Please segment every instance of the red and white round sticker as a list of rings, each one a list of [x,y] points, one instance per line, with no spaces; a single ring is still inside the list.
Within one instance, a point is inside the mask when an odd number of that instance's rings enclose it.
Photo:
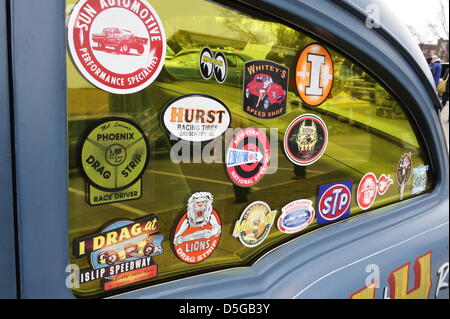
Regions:
[[[378,189],[378,183],[376,175],[370,172],[365,174],[361,180],[358,186],[357,193],[357,202],[360,208],[364,210],[369,209],[375,201],[377,195]]]
[[[74,7],[70,15],[68,25],[68,45],[71,58],[82,75],[93,85],[108,92],[119,94],[128,94],[140,91],[152,83],[159,74],[163,66],[166,53],[166,41],[162,23],[155,11],[146,0],[80,0]]]

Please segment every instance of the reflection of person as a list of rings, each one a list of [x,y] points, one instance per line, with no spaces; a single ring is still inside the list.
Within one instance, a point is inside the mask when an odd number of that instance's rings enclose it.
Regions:
[[[432,74],[434,79],[435,85],[437,87],[439,83],[441,76],[442,68],[441,61],[437,55],[433,55],[431,60],[431,64],[430,66]]]

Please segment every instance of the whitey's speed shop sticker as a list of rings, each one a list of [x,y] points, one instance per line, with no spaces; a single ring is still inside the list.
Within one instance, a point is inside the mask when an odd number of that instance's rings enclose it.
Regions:
[[[304,114],[294,119],[287,128],[284,138],[284,149],[287,156],[290,161],[297,165],[304,166],[309,165],[317,161],[322,156],[326,149],[328,141],[328,133],[327,126],[321,118],[312,114]]]
[[[264,131],[254,128],[247,128],[240,131],[234,135],[228,147],[226,157],[226,169],[229,176],[233,183],[242,187],[249,187],[254,185],[260,181],[266,173],[270,160],[270,144]]]
[[[247,206],[242,213],[240,218],[236,223],[233,232],[233,236],[239,238],[240,242],[247,247],[253,248],[261,244],[267,237],[275,221],[277,211],[272,211],[267,203],[260,201],[256,201]]]
[[[310,200],[303,199],[294,201],[288,204],[282,208],[282,213],[278,220],[277,225],[278,228],[281,232],[289,234],[298,232],[304,229],[310,225],[313,220],[315,216],[315,211],[313,207],[313,202]]]
[[[110,117],[101,120],[95,123],[87,132],[81,143],[81,148],[79,161],[83,172],[88,183],[94,186],[98,189],[109,192],[115,192],[123,190],[135,184],[143,175],[149,159],[149,147],[147,139],[141,128],[133,122],[127,119],[122,118]]]
[[[163,112],[163,123],[167,131],[174,136],[180,139],[193,142],[202,142],[211,140],[220,136],[225,132],[230,125],[231,121],[231,115],[226,105],[219,100],[207,95],[195,94],[190,94],[179,97],[169,102]]]
[[[218,213],[213,207],[213,197],[211,193],[207,192],[198,192],[191,195],[188,201],[187,210],[176,225],[173,241],[173,243],[177,257],[183,261],[190,264],[195,264],[203,261],[209,257],[215,250],[218,246],[221,234],[221,221]]]
[[[153,82],[160,72],[164,63],[166,52],[166,41],[163,26],[156,12],[146,0],[80,0],[75,5],[70,15],[68,23],[68,47],[70,55],[79,72],[93,85],[110,93],[123,94],[129,94],[142,90]]]

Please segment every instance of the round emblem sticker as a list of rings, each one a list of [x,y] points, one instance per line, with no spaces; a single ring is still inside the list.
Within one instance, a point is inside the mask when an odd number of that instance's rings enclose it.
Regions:
[[[398,163],[397,168],[397,181],[399,185],[403,185],[407,182],[410,177],[412,168],[412,160],[410,154],[404,153]]]
[[[211,255],[217,247],[220,239],[221,231],[221,223],[220,218],[217,212],[213,207],[213,196],[208,192],[196,192],[188,200],[187,212],[181,218],[176,227],[173,242],[177,256],[183,261],[190,264],[195,264],[203,261]]]
[[[269,206],[265,202],[257,201],[246,207],[242,214],[240,219],[236,222],[233,233],[233,237],[238,237],[242,244],[250,248],[255,247],[262,243],[268,235],[272,226],[274,223],[277,212],[271,210]]]
[[[149,159],[149,149],[148,142],[143,131],[135,124],[129,120],[121,118],[107,118],[99,122],[90,130],[82,141],[81,145],[80,160],[82,170],[89,183],[102,190],[107,191],[119,191],[124,189],[135,183],[143,175]]]
[[[285,132],[284,141],[284,149],[286,154],[290,161],[297,165],[304,166],[309,165],[317,161],[323,154],[327,146],[328,138],[328,133],[326,125],[318,116],[311,114],[306,114],[298,117],[292,121]]]
[[[365,174],[361,180],[358,186],[357,193],[357,202],[360,208],[364,210],[369,209],[375,201],[377,195],[378,189],[377,187],[378,183],[376,175],[370,172]]]
[[[156,12],[146,0],[116,1],[80,0],[74,7],[70,15],[68,23],[68,46],[71,58],[81,74],[93,85],[110,93],[123,94],[128,94],[140,91],[152,83],[158,75],[164,63],[166,52],[166,41],[162,24]]]
[[[321,104],[326,100],[330,93],[332,88],[334,75],[333,62],[327,49],[318,43],[312,43],[306,47],[301,53],[298,60],[296,68],[296,87],[299,95],[303,102],[310,106],[317,106]]]
[[[233,183],[242,187],[249,187],[259,182],[263,177],[268,167],[270,159],[270,146],[266,134],[261,130],[254,128],[246,128],[235,134],[228,147],[226,157],[226,168],[229,176]]]

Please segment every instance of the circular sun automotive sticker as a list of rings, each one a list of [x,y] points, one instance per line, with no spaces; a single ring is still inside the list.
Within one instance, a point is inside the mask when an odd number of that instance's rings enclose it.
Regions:
[[[311,114],[305,114],[298,117],[292,121],[285,132],[284,141],[284,149],[290,161],[297,165],[304,166],[312,164],[322,156],[327,146],[328,138],[328,133],[327,128],[322,119],[315,115]]]
[[[107,191],[120,191],[135,183],[143,175],[149,159],[149,146],[144,133],[138,126],[129,120],[121,118],[107,118],[100,121],[91,129],[87,133],[81,144],[80,161],[82,170],[89,183],[102,190]]]
[[[142,90],[153,82],[161,70],[164,63],[166,52],[166,41],[163,26],[155,11],[146,0],[118,1],[79,0],[70,15],[68,23],[68,46],[71,58],[81,74],[93,85],[110,93],[123,94],[129,94]]]
[[[228,175],[234,184],[243,187],[248,187],[256,184],[262,179],[268,167],[270,159],[270,145],[266,135],[263,131],[255,128],[246,128],[234,135],[228,147],[226,155],[226,167]]]
[[[183,261],[187,263],[194,264],[203,261],[211,255],[217,247],[220,239],[221,231],[221,221],[217,212],[213,207],[213,197],[211,193],[207,192],[196,192],[189,198],[186,212],[179,221],[176,227],[173,242],[176,254]]]
[[[329,95],[332,89],[334,74],[333,62],[327,49],[318,43],[312,43],[304,48],[299,57],[296,68],[296,87],[299,95],[303,102],[310,106],[317,106],[323,103]]]

